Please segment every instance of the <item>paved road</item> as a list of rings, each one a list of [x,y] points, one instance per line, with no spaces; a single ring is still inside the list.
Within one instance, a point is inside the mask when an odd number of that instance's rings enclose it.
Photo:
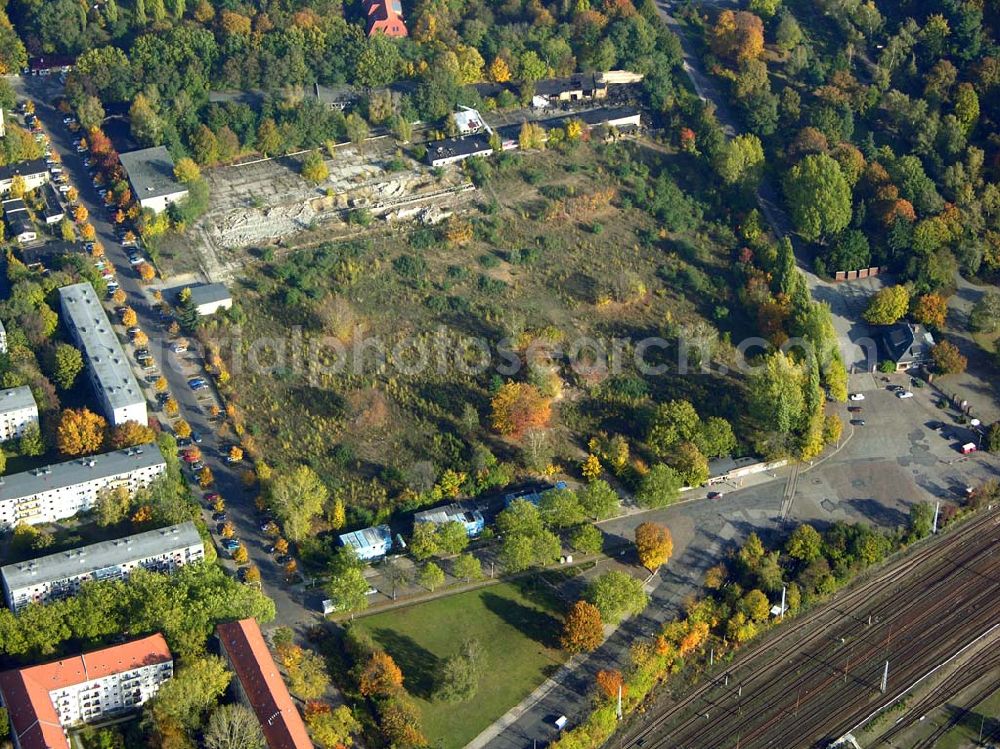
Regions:
[[[190,353],[180,359],[169,351],[170,336],[152,307],[153,299],[130,265],[125,250],[117,239],[100,197],[83,162],[85,157],[77,154],[73,145],[73,136],[62,123],[62,114],[50,104],[59,88],[55,77],[24,77],[13,80],[18,94],[34,100],[37,114],[49,136],[52,149],[61,155],[63,169],[79,192],[79,202],[87,208],[98,239],[104,246],[106,256],[114,265],[119,283],[137,314],[139,327],[149,336],[149,350],[169,383],[170,391],[179,403],[181,415],[203,438],[202,449],[205,464],[211,468],[216,480],[214,487],[226,500],[229,519],[234,523],[238,537],[246,543],[252,562],[260,568],[265,593],[275,601],[278,613],[275,623],[296,627],[301,633],[303,625],[315,620],[316,612],[303,605],[300,594],[289,590],[283,579],[283,571],[265,551],[265,541],[259,530],[252,497],[242,485],[238,468],[226,465],[221,451],[227,446],[216,434],[216,425],[209,420],[206,404],[212,402],[198,396],[187,384],[188,378],[201,373],[198,355]],[[146,391],[151,410],[156,398],[148,386]],[[206,519],[213,530],[215,526],[205,508]],[[132,347],[126,343],[127,354],[132,355]],[[167,421],[161,412],[161,421]]]

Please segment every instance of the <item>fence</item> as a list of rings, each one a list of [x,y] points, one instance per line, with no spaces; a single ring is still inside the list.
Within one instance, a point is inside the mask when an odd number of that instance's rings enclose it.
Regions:
[[[834,275],[834,280],[838,282],[855,280],[878,276],[888,271],[887,267],[883,266],[881,267],[872,267],[849,271],[837,271]]]

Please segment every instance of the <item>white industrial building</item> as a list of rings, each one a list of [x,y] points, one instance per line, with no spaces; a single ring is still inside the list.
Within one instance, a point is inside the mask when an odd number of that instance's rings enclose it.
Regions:
[[[213,314],[221,309],[231,309],[233,302],[232,297],[226,286],[220,283],[212,283],[189,287],[190,295],[188,302],[199,316],[205,316]]]
[[[77,594],[82,584],[91,580],[101,581],[127,579],[135,569],[170,573],[185,565],[205,559],[203,542],[193,523],[189,521],[184,523],[98,543],[4,566],[0,570],[6,604],[14,613],[31,603],[45,603]]]
[[[37,425],[39,420],[37,405],[29,386],[21,386],[0,391],[0,442],[2,442],[21,437],[29,424]]]
[[[142,208],[147,208],[157,213],[164,211],[169,204],[177,202],[187,197],[189,193],[187,188],[174,177],[174,163],[167,149],[161,146],[119,154],[120,161],[127,174],[132,190],[133,195]]]
[[[124,487],[131,493],[145,486],[165,472],[166,464],[160,449],[154,442],[146,445],[78,459],[0,478],[0,530],[11,529],[22,522],[31,525],[56,521],[92,509],[99,493],[103,490]]]
[[[173,659],[163,635],[158,633],[138,640],[48,663],[0,673],[0,700],[10,716],[10,735],[16,749],[71,749],[66,729],[79,725],[106,721],[135,710],[155,695],[162,684],[173,676]]]
[[[93,287],[87,281],[59,288],[59,294],[64,322],[78,348],[83,352],[91,382],[102,405],[102,409],[110,424],[117,426],[131,420],[145,426],[148,422],[146,401],[124,352]]]

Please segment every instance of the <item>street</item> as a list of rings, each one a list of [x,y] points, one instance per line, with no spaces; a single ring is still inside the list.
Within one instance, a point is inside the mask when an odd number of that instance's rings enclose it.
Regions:
[[[190,377],[203,374],[199,357],[194,352],[177,356],[169,350],[171,340],[165,325],[154,310],[152,294],[140,281],[115,233],[101,199],[83,162],[87,155],[77,154],[73,143],[74,137],[62,123],[63,115],[51,103],[59,87],[55,77],[21,77],[11,80],[18,95],[35,101],[36,113],[50,139],[51,148],[60,155],[64,171],[79,192],[79,202],[86,207],[98,239],[104,247],[107,260],[113,264],[120,286],[137,315],[138,325],[149,337],[148,349],[168,382],[170,391],[180,406],[180,416],[204,437],[201,446],[204,462],[216,477],[212,490],[219,492],[225,500],[230,521],[234,524],[237,537],[245,543],[252,563],[260,569],[264,591],[275,603],[278,617],[270,626],[290,626],[301,636],[305,628],[316,618],[317,612],[306,607],[285,582],[282,569],[265,550],[270,541],[260,533],[253,498],[242,484],[240,465],[231,466],[224,461],[226,447],[217,434],[218,425],[210,420],[207,411],[187,382]],[[149,409],[157,408],[152,386],[146,383],[137,367],[137,376],[146,393]],[[210,510],[201,502],[205,519],[217,540]],[[121,328],[112,311],[109,315],[121,333]],[[125,350],[131,355],[134,348],[125,342]],[[220,550],[220,558],[229,556]],[[161,412],[161,422],[168,423]],[[226,566],[236,569],[230,561]]]

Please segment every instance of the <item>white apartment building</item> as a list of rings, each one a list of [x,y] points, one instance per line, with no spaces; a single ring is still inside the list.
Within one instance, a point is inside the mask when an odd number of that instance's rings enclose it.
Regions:
[[[155,695],[161,685],[173,676],[173,659],[166,642],[160,633],[142,639],[69,658],[0,674],[0,700],[9,713],[11,737],[16,749],[70,749],[66,728],[105,720],[136,709]]]
[[[20,437],[29,424],[37,425],[39,420],[37,406],[30,388],[26,385],[14,388],[0,390],[0,443]]]
[[[32,525],[60,520],[92,509],[100,491],[124,486],[131,493],[146,486],[165,471],[167,465],[159,448],[154,442],[146,445],[78,459],[0,478],[0,529],[11,529],[22,522]]]
[[[77,346],[83,352],[89,376],[109,423],[116,426],[131,420],[146,426],[148,420],[145,399],[125,354],[93,287],[87,281],[59,288],[63,320]]]
[[[180,524],[56,553],[2,567],[0,573],[6,604],[15,614],[30,603],[45,603],[77,594],[82,584],[90,580],[102,581],[127,579],[133,571],[140,568],[157,572],[170,573],[187,564],[204,560],[203,542],[193,523],[189,521]]]

